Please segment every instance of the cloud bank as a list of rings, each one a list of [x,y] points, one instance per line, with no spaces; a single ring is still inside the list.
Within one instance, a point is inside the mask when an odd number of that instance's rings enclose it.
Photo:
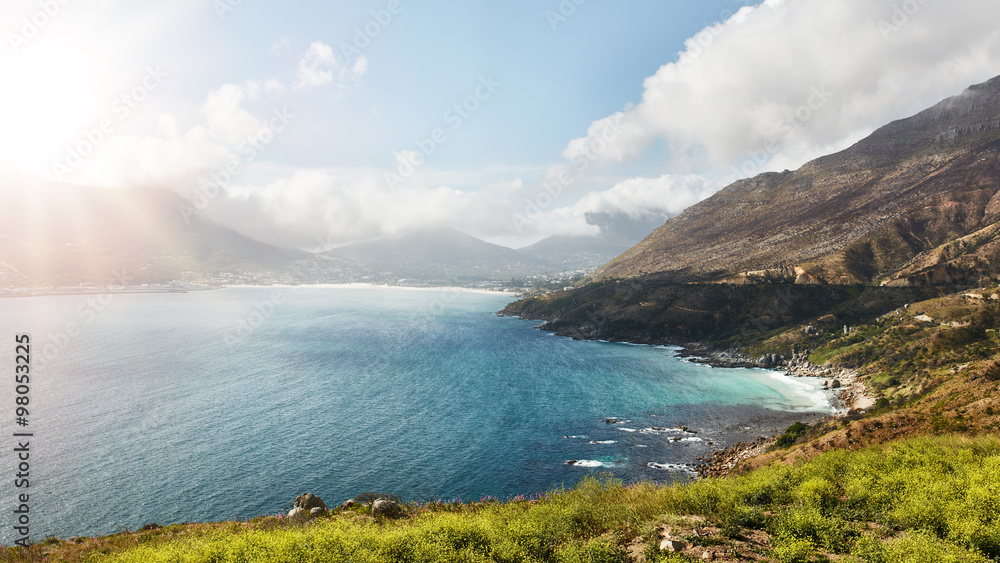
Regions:
[[[729,181],[763,171],[797,167],[812,158],[847,146],[889,121],[912,114],[1000,72],[1000,4],[990,0],[768,0],[759,6],[744,8],[721,23],[707,27],[686,42],[684,51],[645,80],[642,100],[589,125],[584,136],[570,141],[545,178],[572,168],[573,161],[585,157],[608,180],[598,180],[591,169],[577,183],[593,191],[582,194],[569,190],[541,205],[534,204],[540,187],[520,176],[484,179],[474,188],[456,189],[445,179],[458,173],[423,167],[398,186],[385,182],[385,172],[397,169],[300,169],[272,165],[270,177],[224,173],[233,161],[243,170],[264,167],[269,142],[280,142],[273,115],[254,115],[245,108],[250,101],[285,91],[276,81],[224,85],[210,92],[200,110],[205,121],[181,133],[173,116],[160,117],[160,134],[146,137],[116,137],[94,158],[86,181],[101,185],[169,187],[190,198],[214,184],[217,188],[203,210],[208,216],[249,235],[275,244],[305,248],[363,240],[420,227],[450,226],[493,240],[520,238],[526,243],[549,234],[595,233],[587,214],[602,213],[642,220],[673,215],[716,191]],[[298,60],[292,90],[300,92],[331,85],[337,89],[357,83],[369,70],[364,55],[349,63],[340,60],[329,46],[315,41]],[[630,171],[634,161],[660,162],[657,176],[635,178]],[[535,205],[529,221],[518,223],[527,206]],[[256,147],[269,129],[271,140]],[[400,150],[396,159],[406,159],[408,151]]]
[[[687,41],[678,61],[665,65],[645,81],[642,101],[619,116],[626,132],[604,156],[608,161],[621,162],[636,158],[658,140],[664,141],[679,164],[698,168],[715,167],[728,168],[764,149],[769,160],[796,165],[831,149],[844,147],[888,121],[909,115],[969,85],[989,79],[1000,71],[1000,4],[981,0],[936,1],[932,0],[839,0],[835,2],[813,2],[805,0],[769,0],[759,7],[744,8],[725,22],[706,28]],[[592,134],[570,142],[563,155],[571,160]]]

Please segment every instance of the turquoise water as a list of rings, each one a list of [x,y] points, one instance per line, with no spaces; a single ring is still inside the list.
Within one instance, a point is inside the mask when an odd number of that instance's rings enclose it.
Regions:
[[[409,500],[503,498],[569,486],[591,471],[608,472],[629,480],[685,478],[687,466],[757,422],[772,420],[775,411],[812,412],[828,409],[821,392],[764,370],[723,370],[681,361],[670,348],[573,341],[533,329],[539,323],[495,315],[512,297],[456,291],[365,288],[236,288],[183,294],[120,294],[101,304],[93,295],[0,299],[2,334],[30,333],[34,341],[32,403],[32,537],[104,534],[148,524],[245,518],[287,510],[296,495],[311,491],[333,505],[364,491],[395,493]],[[9,516],[14,505],[12,438],[7,440],[0,508]],[[0,362],[13,367],[13,344],[0,352]],[[2,389],[4,405],[12,404],[13,384]],[[3,526],[0,543],[12,541],[10,526]]]

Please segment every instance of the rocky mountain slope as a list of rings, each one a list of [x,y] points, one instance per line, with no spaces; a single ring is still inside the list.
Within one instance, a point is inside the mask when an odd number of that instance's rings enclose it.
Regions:
[[[676,217],[594,274],[597,281],[655,274],[660,279],[680,282],[703,281],[749,282],[793,280],[798,283],[921,285],[973,282],[997,273],[998,235],[996,223],[1000,216],[1000,76],[962,93],[910,118],[890,123],[850,148],[810,162],[794,172],[769,173],[736,182]]]

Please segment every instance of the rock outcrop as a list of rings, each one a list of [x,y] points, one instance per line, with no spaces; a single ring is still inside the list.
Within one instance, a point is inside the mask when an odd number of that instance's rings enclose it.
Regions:
[[[372,516],[376,518],[396,518],[400,516],[401,512],[399,505],[395,501],[387,499],[377,499],[372,504]]]
[[[320,516],[328,510],[321,498],[310,493],[297,496],[294,502],[293,507],[286,516],[290,519],[297,519],[306,520]]]
[[[301,507],[304,511],[309,511],[315,508],[320,508],[324,511],[326,511],[327,507],[321,498],[310,493],[297,496],[294,502],[294,507]]]

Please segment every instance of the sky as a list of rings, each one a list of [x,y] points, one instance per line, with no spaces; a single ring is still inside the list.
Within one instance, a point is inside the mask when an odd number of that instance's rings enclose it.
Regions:
[[[187,220],[200,215],[257,239],[281,246],[318,250],[424,228],[452,227],[499,244],[520,247],[554,234],[596,234],[587,217],[597,212],[640,221],[671,216],[738,179],[771,170],[793,169],[818,156],[846,148],[889,121],[907,117],[1000,72],[1000,4],[994,0],[659,0],[356,1],[172,0],[6,0],[0,8],[0,175],[8,184],[32,174],[53,182],[121,189],[169,188],[187,200],[177,211]]]

